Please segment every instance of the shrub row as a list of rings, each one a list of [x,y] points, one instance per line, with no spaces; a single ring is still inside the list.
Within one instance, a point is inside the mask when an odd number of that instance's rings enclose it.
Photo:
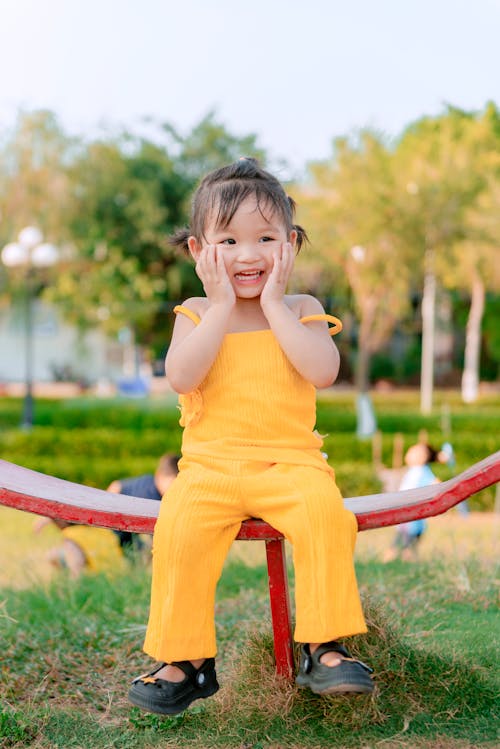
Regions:
[[[98,399],[86,397],[61,401],[38,399],[35,406],[35,426],[82,429],[103,426],[118,429],[174,429],[178,427],[179,414],[174,394],[160,399],[143,399],[134,401],[117,398],[113,399]],[[449,393],[446,401],[438,400],[434,414],[426,416],[419,413],[418,393],[397,391],[381,397],[378,393],[373,396],[378,426],[383,433],[403,432],[416,435],[421,428],[434,432],[441,431],[442,415],[439,402],[444,402],[449,412],[453,434],[464,431],[481,434],[486,431],[497,432],[500,413],[499,398],[485,397],[477,404],[467,407]],[[356,428],[355,393],[333,391],[320,392],[318,403],[318,430],[323,431],[354,433]],[[21,420],[22,400],[5,398],[0,401],[0,429],[17,428]]]
[[[181,428],[176,424],[173,428],[117,429],[112,428],[66,429],[51,427],[36,427],[30,432],[15,430],[4,430],[0,435],[0,454],[4,459],[20,462],[27,458],[41,458],[68,459],[80,456],[88,460],[119,460],[147,458],[155,459],[165,452],[179,452],[181,441]],[[344,462],[362,464],[372,469],[372,440],[359,440],[355,435],[332,431],[328,433],[324,432],[324,449],[332,465],[337,466]],[[497,436],[489,430],[481,434],[462,433],[452,440],[460,470],[494,452],[498,445]],[[387,466],[391,464],[394,441],[393,435],[382,435],[382,460]],[[437,447],[442,444],[443,438],[441,432],[429,432],[429,442]],[[417,433],[404,435],[404,449],[417,440]]]
[[[175,404],[151,401],[130,402],[117,400],[104,402],[87,399],[72,401],[40,401],[37,405],[37,426],[29,432],[4,427],[0,433],[0,457],[38,471],[76,482],[104,488],[114,479],[153,471],[159,456],[165,452],[180,452],[181,429],[178,423],[179,414]],[[337,479],[344,496],[355,496],[380,492],[380,485],[373,469],[371,440],[362,441],[356,438],[353,396],[349,394],[320,402],[318,412],[318,430],[325,435],[324,449],[336,471]],[[487,410],[478,409],[474,414],[458,413],[454,419],[462,419],[464,428],[454,431],[451,439],[456,453],[457,465],[453,469],[447,466],[436,466],[436,474],[444,480],[497,450],[497,429],[499,408],[495,409],[491,405]],[[387,429],[382,438],[382,460],[387,466],[391,466],[394,431],[404,432],[404,448],[416,441],[419,429],[427,428],[430,443],[438,447],[444,442],[437,417],[417,418],[415,396],[407,402],[410,413],[391,414],[390,410],[395,404],[391,397],[378,402],[379,425],[388,424],[398,429]],[[0,423],[20,417],[20,402],[6,399],[0,405]],[[488,489],[471,499],[472,509],[493,509],[494,489]],[[406,401],[400,397],[399,410]]]
[[[112,430],[89,430],[92,434],[78,433],[79,439],[75,441],[75,433],[71,431],[58,434],[57,447],[51,443],[50,436],[41,428],[33,433],[30,444],[23,433],[18,441],[10,435],[0,440],[0,455],[4,459],[37,471],[75,482],[105,488],[112,480],[154,471],[158,456],[163,452],[179,452],[180,432],[170,434],[171,439],[162,439],[161,435],[149,432],[139,438],[137,434],[123,431],[118,435]],[[325,439],[325,445],[330,463],[334,466],[339,486],[344,496],[358,496],[380,492],[381,488],[373,469],[370,443],[361,443],[354,438],[339,434]],[[471,500],[472,509],[493,509],[495,491],[491,488],[476,495]],[[444,481],[452,476],[452,471],[446,466],[436,466],[435,471]],[[458,473],[477,459],[460,461],[454,470]],[[476,459],[486,457],[486,449]]]

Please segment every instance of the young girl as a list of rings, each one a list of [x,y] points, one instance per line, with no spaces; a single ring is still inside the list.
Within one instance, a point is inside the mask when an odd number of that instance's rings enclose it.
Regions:
[[[249,158],[209,173],[194,195],[190,229],[177,234],[172,242],[190,251],[207,297],[192,298],[173,310],[178,314],[166,362],[167,379],[180,397],[183,438],[179,475],[169,489],[168,502],[162,503],[154,534],[151,606],[144,651],[162,663],[133,682],[128,698],[135,704],[154,713],[175,714],[183,711],[193,700],[214,694],[218,689],[214,661],[216,653],[214,614],[215,589],[228,551],[244,519],[259,517],[279,529],[293,546],[296,607],[295,639],[303,644],[298,684],[317,693],[372,692],[371,669],[353,658],[336,639],[366,631],[352,560],[357,530],[356,518],[345,509],[332,470],[321,453],[322,441],[315,431],[315,387],[327,387],[337,378],[339,354],[329,334],[328,319],[339,329],[339,322],[325,314],[318,300],[308,295],[285,295],[295,256],[306,237],[304,230],[293,223],[294,203],[276,179]]]
[[[426,443],[422,442],[410,446],[405,455],[404,461],[408,468],[403,477],[398,489],[400,491],[419,488],[438,483],[439,479],[435,475],[429,465],[435,462],[447,462],[446,453],[436,450]],[[426,519],[419,519],[398,525],[392,545],[384,555],[384,561],[389,562],[400,556],[403,560],[408,561],[416,558],[419,544],[427,526]]]

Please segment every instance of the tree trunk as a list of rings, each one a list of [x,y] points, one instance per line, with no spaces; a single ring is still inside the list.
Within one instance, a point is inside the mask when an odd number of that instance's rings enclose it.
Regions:
[[[478,275],[474,273],[471,292],[471,303],[466,328],[465,350],[464,357],[464,366],[462,378],[462,388],[461,386],[462,400],[466,403],[471,403],[477,401],[479,386],[479,371],[481,336],[481,327],[485,301],[485,289],[484,284]]]
[[[369,383],[370,367],[372,352],[370,344],[370,338],[372,334],[374,315],[374,305],[368,302],[363,310],[359,330],[357,359],[355,377],[355,381],[357,392],[356,401],[357,423],[356,433],[359,438],[364,439],[372,436],[377,429],[375,415],[369,392]]]
[[[369,391],[369,373],[370,369],[371,353],[361,339],[358,340],[358,346],[355,379],[356,388],[360,393]]]
[[[436,281],[433,269],[433,259],[432,252],[428,250],[426,254],[426,271],[425,275],[422,302],[422,341],[421,374],[420,401],[422,414],[430,414],[432,410],[434,375],[434,347],[435,325],[435,311]]]

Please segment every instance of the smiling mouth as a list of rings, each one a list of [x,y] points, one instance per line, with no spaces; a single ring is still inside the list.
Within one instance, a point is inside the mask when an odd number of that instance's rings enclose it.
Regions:
[[[235,274],[235,279],[240,282],[253,282],[258,280],[262,276],[264,272],[259,270],[253,271],[243,271]]]

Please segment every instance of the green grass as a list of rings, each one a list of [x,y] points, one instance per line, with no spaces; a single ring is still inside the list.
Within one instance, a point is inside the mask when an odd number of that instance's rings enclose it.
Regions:
[[[5,749],[155,749],[159,747],[257,749],[321,749],[325,747],[371,749],[458,749],[499,746],[497,664],[500,638],[498,610],[498,515],[473,512],[466,521],[455,512],[430,520],[417,563],[380,562],[394,530],[383,529],[360,534],[357,549],[358,576],[370,627],[368,635],[350,640],[351,650],[375,667],[377,690],[373,698],[320,698],[276,679],[273,668],[264,544],[243,542],[234,545],[219,585],[216,610],[221,690],[213,699],[197,703],[182,716],[170,719],[144,714],[126,702],[128,681],[149,665],[141,650],[149,600],[149,569],[138,566],[115,578],[85,576],[75,582],[52,573],[44,554],[57,540],[56,529],[48,528],[39,536],[32,535],[33,516],[0,507],[0,748]],[[180,448],[178,413],[171,399],[164,401],[36,401],[37,424],[30,434],[18,430],[21,402],[7,399],[0,403],[0,456],[40,471],[101,487],[116,477],[152,470],[159,453]],[[427,430],[431,442],[442,443],[441,404],[450,409],[458,471],[496,449],[500,408],[497,398],[486,397],[472,407],[462,405],[456,393],[436,393],[436,413],[425,418],[419,414],[417,394],[397,391],[388,395],[374,395],[379,426],[383,431],[383,460],[390,465],[394,432],[403,432],[406,446],[416,440],[420,428]],[[371,444],[355,439],[354,395],[334,392],[321,395],[318,410],[318,431],[326,433],[325,446],[345,496],[375,492],[380,488],[371,463]],[[473,507],[493,507],[494,492],[492,488],[475,497]],[[445,466],[436,468],[442,479],[448,477]]]
[[[61,749],[150,749],[157,747],[296,749],[327,747],[452,749],[498,745],[497,683],[496,674],[500,636],[496,603],[498,573],[494,564],[498,542],[494,516],[477,514],[465,521],[456,515],[436,519],[419,564],[380,562],[378,553],[389,541],[392,529],[360,534],[357,558],[358,575],[370,632],[349,641],[352,651],[375,667],[377,691],[374,697],[320,698],[276,679],[274,674],[263,544],[243,542],[234,546],[220,582],[217,600],[218,671],[222,689],[213,699],[196,703],[184,715],[170,719],[143,713],[126,702],[127,682],[147,667],[148,659],[140,652],[149,598],[149,570],[141,566],[131,567],[127,574],[111,579],[104,576],[86,576],[75,582],[63,576],[0,591],[0,646],[3,657],[0,678],[0,746],[6,748]],[[0,536],[17,527],[18,565],[22,565],[22,545],[33,541],[29,535],[31,516],[4,508]],[[33,549],[32,564],[38,562]],[[454,534],[453,546],[446,545]]]

